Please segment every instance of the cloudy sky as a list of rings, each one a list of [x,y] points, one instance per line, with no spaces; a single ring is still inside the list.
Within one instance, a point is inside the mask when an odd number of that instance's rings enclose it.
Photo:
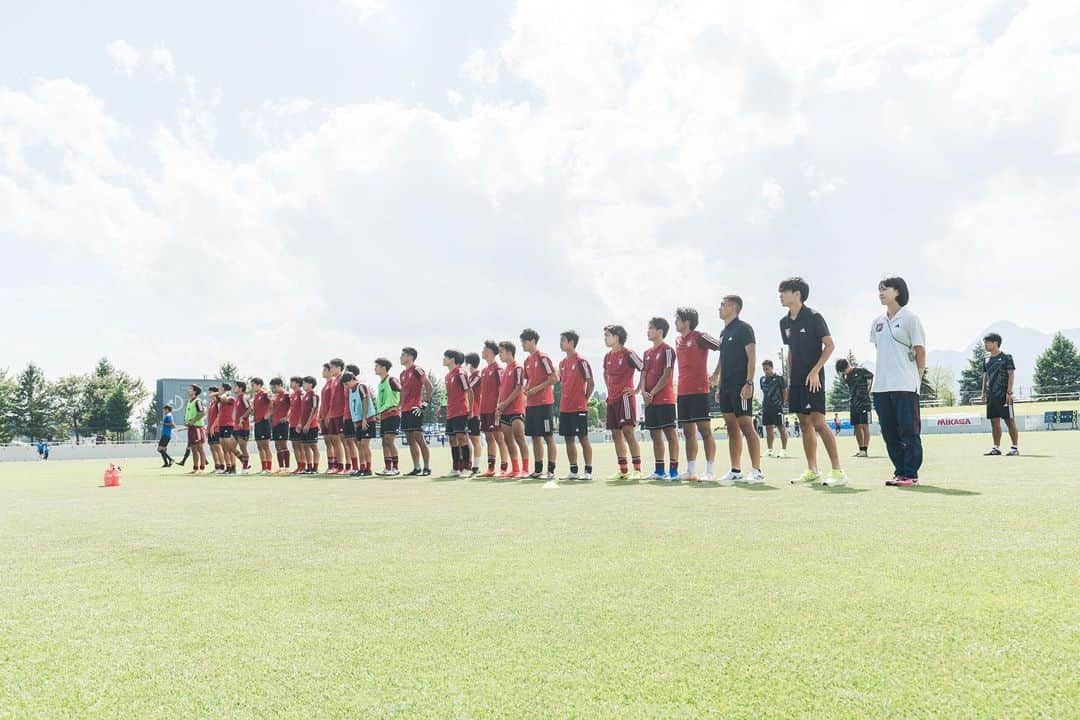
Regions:
[[[507,338],[532,325],[554,353],[559,330],[577,328],[585,352],[598,357],[602,324],[623,322],[640,350],[648,317],[696,304],[714,332],[720,295],[741,293],[764,352],[779,348],[777,282],[792,273],[805,276],[840,348],[868,355],[867,326],[878,309],[875,284],[885,273],[907,276],[934,348],[960,348],[992,320],[1005,319],[1047,331],[1077,325],[1072,292],[1080,255],[1080,7],[1075,1],[848,2],[574,1],[290,0],[165,3],[4,1],[0,38],[0,246],[6,264],[0,294],[7,312],[0,368],[36,361],[51,375],[86,370],[103,354],[144,377],[204,375],[229,358],[246,373],[309,372],[333,354],[362,363],[412,343],[431,367],[448,345],[475,349],[485,337]]]

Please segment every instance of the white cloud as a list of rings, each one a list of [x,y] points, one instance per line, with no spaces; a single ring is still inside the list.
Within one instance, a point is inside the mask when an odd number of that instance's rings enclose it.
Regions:
[[[106,51],[114,61],[119,69],[131,78],[140,61],[140,55],[133,47],[123,40],[117,40],[110,43],[106,46]]]
[[[355,14],[356,19],[363,21],[385,10],[386,4],[386,0],[340,0],[342,4]]]
[[[487,52],[481,48],[471,53],[462,66],[463,75],[476,85],[490,85],[498,81],[498,67],[496,63],[488,58]]]
[[[158,71],[161,75],[172,76],[175,71],[174,61],[171,53],[166,47],[158,46],[150,53],[150,62]]]
[[[464,100],[464,96],[459,92],[452,89],[448,89],[446,94],[447,100],[453,107],[459,107]]]
[[[779,211],[784,208],[784,189],[775,179],[771,177],[766,179],[762,186],[762,197],[770,210]]]

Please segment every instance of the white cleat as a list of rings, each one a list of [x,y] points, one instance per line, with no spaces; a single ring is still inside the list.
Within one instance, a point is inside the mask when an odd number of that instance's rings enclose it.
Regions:
[[[776,455],[772,449],[769,449],[766,456],[769,458],[774,458],[777,456]]]
[[[585,481],[590,481],[593,479],[591,473],[582,473],[580,476],[580,480]]]
[[[775,456],[779,459],[786,459],[790,458],[790,456],[787,452],[786,450],[782,450]]]
[[[655,472],[648,478],[653,481],[665,481],[668,479],[668,475],[663,472]]]
[[[578,473],[572,472],[558,479],[561,481],[575,481],[581,479]]]
[[[753,469],[750,474],[749,479],[746,481],[748,485],[761,485],[765,483],[765,474],[759,469]]]
[[[700,477],[700,482],[707,482],[711,483],[717,481],[715,476],[710,473],[706,473]]]
[[[737,482],[741,482],[743,478],[742,472],[729,471],[717,481],[721,486],[731,486]]]
[[[828,477],[822,480],[822,486],[835,487],[847,485],[848,481],[846,473],[842,470],[833,470]]]
[[[683,472],[678,476],[678,480],[682,482],[696,482],[700,480],[696,474],[692,474],[688,472]]]

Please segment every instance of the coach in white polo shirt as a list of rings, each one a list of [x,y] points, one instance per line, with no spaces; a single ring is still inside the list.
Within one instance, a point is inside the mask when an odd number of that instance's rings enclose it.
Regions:
[[[903,278],[893,277],[882,280],[878,287],[880,301],[887,311],[875,320],[871,328],[870,340],[877,348],[876,372],[873,388],[873,399],[883,439],[894,467],[894,477],[885,484],[900,487],[917,485],[923,454],[920,434],[921,424],[919,401],[919,391],[926,362],[925,339],[924,329],[919,318],[906,307],[909,300],[908,286]]]

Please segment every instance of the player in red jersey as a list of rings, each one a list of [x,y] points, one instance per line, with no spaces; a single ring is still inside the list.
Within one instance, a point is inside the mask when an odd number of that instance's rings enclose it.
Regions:
[[[643,369],[643,362],[637,354],[625,347],[627,332],[622,325],[609,325],[604,327],[604,341],[609,350],[604,359],[604,377],[608,395],[606,411],[606,426],[611,432],[615,444],[619,469],[611,480],[642,480],[640,449],[636,435],[637,425],[637,402],[634,375]],[[628,450],[632,466],[632,472],[628,469],[627,458]]]
[[[342,429],[343,455],[345,464],[343,472],[351,475],[360,469],[360,455],[355,424],[353,420],[349,405],[349,398],[352,388],[344,384],[339,377],[339,383],[342,387],[343,402]],[[347,364],[344,369],[346,373],[352,374],[354,378],[359,378],[359,367],[354,364]]]
[[[707,366],[709,351],[719,351],[720,342],[710,335],[697,331],[699,316],[695,308],[681,307],[676,310],[675,326],[679,336],[676,342],[676,353],[678,365],[678,421],[683,427],[688,462],[686,471],[679,479],[697,481],[697,459],[698,449],[697,434],[701,437],[704,446],[706,459],[706,474],[699,479],[710,482],[714,480],[713,467],[716,449],[711,427],[709,408],[710,373]]]
[[[679,443],[676,428],[676,411],[673,378],[676,359],[675,350],[665,341],[670,325],[664,318],[654,317],[648,322],[647,335],[652,346],[645,351],[643,360],[644,368],[641,373],[637,391],[642,395],[645,406],[645,427],[650,432],[653,444],[655,467],[653,478],[657,480],[678,480]],[[670,464],[668,476],[664,473],[665,448],[664,443],[666,437]]]
[[[526,398],[525,435],[532,438],[534,458],[534,470],[530,477],[546,479],[545,489],[553,489],[558,487],[555,481],[556,449],[554,434],[554,386],[558,381],[557,369],[549,356],[538,348],[539,334],[534,329],[526,328],[520,335],[523,349],[529,354],[524,363],[526,382],[524,393]],[[545,444],[547,451],[547,470],[545,474],[543,461]]]
[[[335,467],[336,461],[334,454],[334,445],[327,421],[330,408],[333,389],[331,369],[331,365],[328,361],[322,365],[322,376],[324,383],[319,393],[317,429],[323,436],[326,453],[328,472]],[[318,464],[316,464],[316,471],[318,471]]]
[[[478,475],[480,471],[479,460],[482,449],[481,444],[480,416],[479,399],[481,377],[479,372],[480,356],[476,353],[466,353],[465,358],[466,372],[473,397],[468,424],[468,433],[471,446],[472,467],[470,468],[472,475]]]
[[[262,378],[256,377],[251,379],[253,429],[261,466],[260,474],[266,475],[272,472],[273,461],[270,449],[270,440],[272,432],[271,416],[271,399],[269,395],[264,389],[264,384]]]
[[[484,368],[480,373],[479,397],[477,403],[480,413],[480,429],[484,433],[487,450],[488,468],[483,477],[495,477],[496,447],[500,462],[500,477],[506,477],[508,468],[507,445],[497,418],[497,408],[499,401],[500,383],[502,368],[498,365],[499,345],[492,340],[486,340],[481,354],[485,364]]]
[[[315,474],[317,470],[318,423],[320,398],[315,392],[316,380],[313,376],[304,376],[303,381],[303,393],[301,397],[300,425],[302,449],[305,454],[305,474]]]
[[[433,386],[426,372],[415,364],[418,355],[416,348],[404,347],[401,352],[400,361],[403,367],[400,377],[401,395],[401,429],[406,435],[413,463],[413,470],[405,474],[412,476],[421,475],[426,476],[430,475],[430,451],[423,434],[423,412],[433,395]],[[422,470],[420,463],[422,458]]]
[[[303,391],[303,377],[293,375],[290,379],[290,393],[288,423],[289,421],[289,438],[293,449],[293,453],[296,457],[296,469],[292,474],[300,474],[306,471],[307,455],[303,442],[303,431],[301,426]]]
[[[504,471],[499,477],[528,478],[528,451],[525,439],[524,428],[525,397],[523,391],[525,380],[524,368],[517,364],[515,357],[516,347],[511,341],[503,341],[498,344],[500,358],[504,365],[500,375],[499,398],[496,406],[495,419],[500,425],[511,462],[511,472],[508,476]]]
[[[290,464],[288,444],[289,437],[290,395],[285,391],[283,381],[279,376],[270,380],[271,412],[271,437],[275,445],[278,473],[286,472]]]
[[[593,451],[589,437],[588,412],[588,399],[592,396],[595,386],[593,371],[589,362],[577,353],[579,336],[574,330],[567,330],[560,334],[560,349],[566,354],[559,364],[559,375],[561,387],[559,432],[564,438],[570,471],[562,480],[591,480]],[[580,441],[584,463],[584,474],[579,474],[577,441]]]
[[[218,392],[210,394],[216,399],[218,404],[214,430],[220,441],[224,469],[216,472],[220,474],[236,474],[235,464],[236,454],[235,423],[236,399],[231,395],[232,386],[228,383],[222,383]]]
[[[324,422],[328,451],[328,455],[332,455],[332,461],[328,456],[328,469],[327,474],[332,475],[342,474],[345,470],[345,447],[343,439],[343,416],[348,413],[347,398],[347,391],[339,379],[344,371],[344,361],[339,358],[334,358],[329,361],[330,368],[328,384],[330,388],[329,397],[329,407],[324,409]],[[351,473],[351,464],[349,468]]]
[[[214,473],[219,474],[224,471],[225,467],[219,435],[217,433],[217,417],[219,409],[217,394],[221,389],[216,386],[208,386],[208,394],[207,423],[206,430],[209,444],[214,464]]]
[[[241,472],[246,475],[249,471],[249,465],[248,442],[250,438],[251,420],[251,404],[246,394],[247,384],[242,381],[236,381],[235,385],[236,389],[235,424],[234,435],[237,447],[236,454],[241,464]]]
[[[398,465],[399,461],[396,446],[396,438],[401,424],[401,409],[400,402],[401,386],[398,380],[390,376],[391,362],[385,358],[379,358],[375,360],[374,372],[380,380],[377,392],[377,404],[384,462],[384,470],[375,474],[382,476],[396,476],[400,474]]]
[[[458,350],[449,349],[444,352],[443,365],[449,370],[444,379],[444,385],[446,390],[447,410],[445,431],[450,440],[453,469],[446,477],[471,477],[470,452],[471,448],[468,433],[468,422],[474,401],[473,391],[468,376],[462,367],[465,354]]]

